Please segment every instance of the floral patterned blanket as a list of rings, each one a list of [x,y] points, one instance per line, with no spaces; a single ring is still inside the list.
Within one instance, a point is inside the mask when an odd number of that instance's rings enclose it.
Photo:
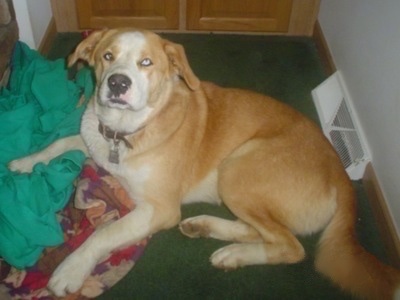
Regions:
[[[64,243],[57,247],[46,249],[37,263],[32,267],[23,270],[19,270],[9,266],[3,261],[1,263],[0,276],[0,299],[28,299],[39,300],[56,299],[46,287],[51,274],[61,261],[83,243],[97,227],[116,220],[120,218],[135,208],[133,202],[117,181],[105,170],[95,165],[89,158],[85,163],[81,174],[77,181],[76,192],[69,203],[59,215],[64,234]],[[115,252],[99,263],[85,282],[83,286],[76,294],[67,295],[66,300],[95,298],[108,289],[125,276],[142,254],[149,239],[149,237],[137,244]]]

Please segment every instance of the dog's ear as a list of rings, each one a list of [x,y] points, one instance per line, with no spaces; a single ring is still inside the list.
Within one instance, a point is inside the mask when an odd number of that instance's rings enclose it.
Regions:
[[[169,59],[170,64],[172,68],[177,75],[184,79],[186,83],[191,90],[195,90],[199,88],[200,84],[200,80],[197,77],[193,72],[188,62],[183,46],[167,41],[165,41],[164,49]]]
[[[70,67],[80,59],[86,61],[91,65],[93,64],[92,58],[92,54],[95,47],[104,35],[107,30],[108,29],[104,29],[102,30],[94,31],[87,37],[81,42],[78,45],[75,50],[68,58],[68,66]]]

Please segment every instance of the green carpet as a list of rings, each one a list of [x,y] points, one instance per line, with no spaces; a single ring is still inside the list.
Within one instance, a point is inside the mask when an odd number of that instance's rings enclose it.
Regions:
[[[182,236],[177,228],[155,234],[136,266],[118,283],[98,299],[251,299],[353,299],[332,285],[329,281],[314,271],[313,262],[318,235],[300,238],[307,251],[307,257],[303,262],[293,265],[263,266],[254,266],[228,272],[215,269],[209,264],[209,256],[218,248],[228,243],[209,239],[190,239]],[[273,96],[289,104],[318,122],[316,111],[311,98],[311,90],[326,78],[313,41],[307,38],[267,37],[263,36],[167,34],[166,38],[184,45],[192,68],[200,79],[212,81],[223,86],[241,87],[253,90]],[[359,202],[359,214],[357,228],[361,243],[371,252],[384,260],[385,253],[361,182],[354,182]],[[53,59],[67,56],[81,38],[80,34],[69,33],[58,35],[48,58]],[[204,213],[219,216],[233,217],[225,207],[218,207],[205,204],[193,204],[182,208],[183,218]]]

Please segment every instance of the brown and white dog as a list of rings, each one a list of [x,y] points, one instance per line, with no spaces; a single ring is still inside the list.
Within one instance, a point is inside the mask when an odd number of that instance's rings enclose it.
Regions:
[[[399,296],[400,272],[382,264],[359,245],[355,237],[355,198],[351,183],[335,151],[316,125],[290,107],[266,96],[245,90],[221,88],[211,83],[200,82],[189,66],[183,47],[163,39],[154,33],[131,29],[113,29],[94,32],[79,44],[69,61],[70,66],[81,58],[94,67],[97,81],[96,91],[83,116],[80,135],[58,141],[44,151],[10,163],[12,170],[29,171],[35,163],[48,161],[56,155],[70,149],[81,149],[116,177],[136,202],[136,209],[121,219],[98,230],[91,236],[56,269],[49,283],[50,289],[58,296],[77,291],[98,261],[115,249],[134,243],[156,232],[177,225],[181,220],[180,204],[202,201],[218,204],[222,202],[238,217],[235,222],[204,215],[184,220],[179,224],[181,232],[190,237],[208,237],[235,242],[212,253],[211,262],[216,268],[229,269],[258,264],[297,263],[305,257],[305,250],[295,235],[307,235],[324,229],[316,262],[316,268],[346,290],[362,298],[389,299]]]

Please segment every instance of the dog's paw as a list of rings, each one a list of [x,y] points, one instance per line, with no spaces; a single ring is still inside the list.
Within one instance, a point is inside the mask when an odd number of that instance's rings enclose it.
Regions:
[[[212,265],[217,268],[227,270],[233,270],[239,267],[240,266],[239,261],[239,254],[240,248],[237,244],[233,244],[219,249],[212,254],[210,260]]]
[[[91,262],[79,256],[72,254],[58,266],[52,275],[48,284],[48,288],[58,297],[64,297],[68,293],[73,293],[78,291],[82,286],[85,280],[90,273],[93,267]]]
[[[226,270],[232,270],[241,267],[249,265],[255,265],[264,264],[268,263],[266,251],[265,246],[261,243],[235,243],[237,244],[232,244],[219,249],[213,253],[210,259],[211,262],[214,267]]]
[[[24,158],[11,161],[8,165],[9,170],[16,172],[24,173],[29,172],[27,173],[32,172],[32,170],[34,165],[34,161],[27,157],[28,158]]]
[[[209,227],[204,224],[202,216],[198,216],[196,217],[188,218],[184,220],[179,224],[179,228],[182,234],[191,238],[208,237],[209,237],[210,233],[208,228]]]

